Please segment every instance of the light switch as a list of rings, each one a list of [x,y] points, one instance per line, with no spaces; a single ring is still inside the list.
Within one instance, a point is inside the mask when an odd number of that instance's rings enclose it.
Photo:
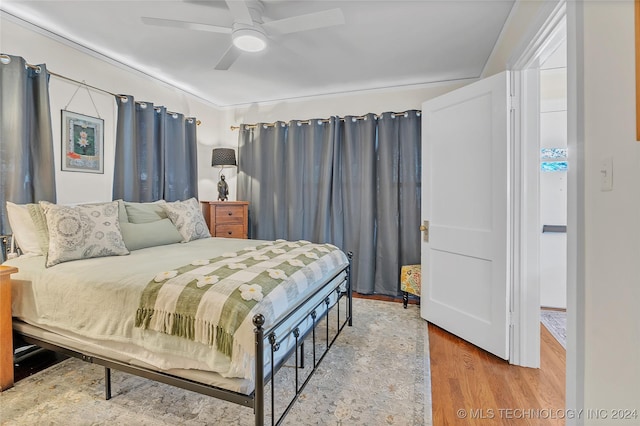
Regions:
[[[601,187],[601,191],[612,191],[613,187],[613,157],[607,157],[601,161],[600,169]]]

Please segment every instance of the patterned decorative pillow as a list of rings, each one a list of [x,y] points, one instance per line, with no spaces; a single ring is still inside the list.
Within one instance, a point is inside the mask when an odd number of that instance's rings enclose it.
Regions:
[[[211,237],[210,233],[202,213],[200,205],[194,197],[185,201],[165,202],[160,204],[167,214],[169,218],[181,234],[183,238],[182,242],[187,242],[203,238]]]
[[[80,205],[72,207],[52,204],[45,202],[40,203],[45,215],[49,232],[49,246],[46,264],[47,268],[60,263],[74,260],[117,255],[130,254],[123,241],[118,221],[118,203],[115,201],[107,203]]]

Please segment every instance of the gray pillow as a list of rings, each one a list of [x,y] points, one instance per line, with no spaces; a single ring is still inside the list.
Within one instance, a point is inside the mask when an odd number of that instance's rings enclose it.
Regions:
[[[128,223],[129,221],[125,206],[125,202],[121,199],[117,200],[115,200],[118,204],[118,214],[119,224],[121,225],[124,223]]]
[[[161,206],[161,203],[157,202],[148,203],[124,202],[124,204],[128,218],[128,222],[133,223],[145,223],[154,222],[168,217],[166,213]]]
[[[143,223],[120,223],[122,234],[126,246],[130,251],[156,246],[178,243],[182,241],[182,236],[170,220],[167,218],[153,222]]]
[[[48,267],[67,261],[89,258],[130,254],[123,241],[118,220],[118,203],[115,202],[87,205],[79,205],[74,207],[57,205],[46,202],[40,203],[44,212],[49,233],[49,244],[46,265]]]

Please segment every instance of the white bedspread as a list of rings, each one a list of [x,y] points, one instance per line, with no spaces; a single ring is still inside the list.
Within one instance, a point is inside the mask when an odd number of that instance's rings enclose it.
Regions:
[[[226,356],[207,345],[182,338],[135,327],[135,314],[140,302],[140,294],[159,271],[176,269],[189,263],[198,258],[213,258],[227,252],[257,245],[262,241],[233,239],[208,238],[184,244],[175,244],[133,251],[130,255],[90,259],[63,263],[50,268],[44,268],[45,259],[41,256],[16,258],[4,263],[19,268],[19,272],[12,276],[13,316],[34,325],[43,327],[65,336],[108,347],[131,359],[152,365],[160,370],[181,369],[192,369],[218,372],[223,377],[252,377],[252,365],[245,371],[238,371]],[[318,288],[335,274],[338,270],[331,272],[313,287]]]

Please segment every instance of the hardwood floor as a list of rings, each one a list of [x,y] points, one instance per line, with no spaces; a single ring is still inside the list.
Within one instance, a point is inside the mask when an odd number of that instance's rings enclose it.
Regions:
[[[434,426],[462,425],[565,425],[565,350],[549,332],[545,327],[541,325],[541,369],[533,369],[514,366],[456,337],[429,323],[429,342],[431,363],[432,415]]]

